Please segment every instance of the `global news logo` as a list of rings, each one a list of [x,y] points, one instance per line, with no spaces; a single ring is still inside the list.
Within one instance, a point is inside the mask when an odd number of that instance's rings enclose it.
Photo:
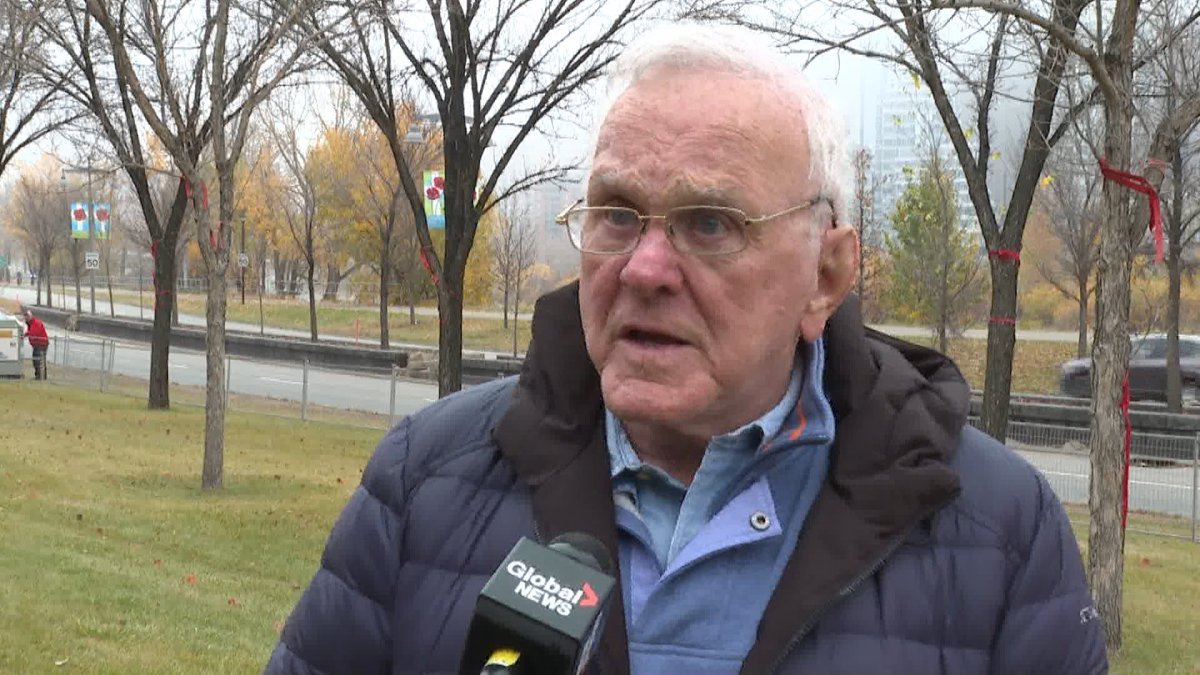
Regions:
[[[564,617],[570,616],[575,607],[595,607],[599,599],[591,585],[585,581],[579,589],[563,584],[554,577],[539,574],[537,568],[519,560],[512,560],[506,567],[506,571],[518,580],[514,592],[530,601],[538,604]]]

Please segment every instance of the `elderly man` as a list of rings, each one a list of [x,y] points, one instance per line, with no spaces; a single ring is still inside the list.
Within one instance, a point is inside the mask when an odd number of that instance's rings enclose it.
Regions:
[[[1103,640],[1068,520],[1044,479],[1013,453],[967,425],[968,386],[945,356],[865,329],[850,288],[857,263],[857,234],[843,219],[849,180],[842,135],[830,105],[775,54],[761,52],[741,33],[679,26],[650,34],[615,63],[613,99],[597,134],[586,199],[560,216],[581,256],[580,282],[540,298],[523,375],[447,398],[398,424],[385,438],[330,537],[320,569],[290,618],[266,670],[270,673],[456,672],[477,593],[519,536],[549,539],[568,530],[594,534],[619,561],[620,592],[591,666],[596,673],[1095,673],[1107,670]]]

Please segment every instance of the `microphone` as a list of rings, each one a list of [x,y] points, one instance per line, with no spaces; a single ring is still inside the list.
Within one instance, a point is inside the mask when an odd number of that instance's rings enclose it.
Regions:
[[[591,535],[572,532],[558,536],[545,546],[524,537],[520,539],[481,591],[469,629],[459,672],[463,675],[577,674],[583,671],[599,639],[615,583],[612,559],[603,545]]]

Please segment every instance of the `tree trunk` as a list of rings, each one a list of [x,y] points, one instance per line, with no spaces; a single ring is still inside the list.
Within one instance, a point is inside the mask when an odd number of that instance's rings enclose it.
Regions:
[[[512,353],[515,358],[518,353],[518,316],[519,310],[520,288],[519,278],[514,290],[513,305],[512,303],[513,310],[512,314],[513,318],[512,325]]]
[[[439,398],[458,391],[462,388],[462,331],[464,274],[462,268],[452,271],[448,268],[443,277],[443,283],[438,293],[439,305],[439,343],[438,368]]]
[[[316,307],[315,282],[315,265],[310,259],[307,272],[307,280],[309,300],[310,335],[311,341],[318,342],[318,327]]]
[[[323,299],[327,301],[337,301],[341,280],[340,269],[336,263],[329,263],[327,267],[325,288],[323,294]]]
[[[226,352],[225,337],[227,281],[223,269],[209,270],[206,315],[207,326],[206,355],[205,435],[201,487],[206,490],[220,489],[223,485],[223,465],[224,435],[227,393],[225,385],[225,366]],[[218,255],[214,250],[213,258]]]
[[[157,249],[154,258],[154,313],[151,345],[150,376],[147,405],[149,409],[170,409],[169,377],[169,358],[171,331],[177,304],[173,290],[176,285],[176,274],[175,241],[163,240]]]
[[[1078,315],[1077,319],[1078,323],[1077,358],[1084,358],[1088,352],[1088,342],[1087,338],[1088,326],[1088,282],[1086,278],[1078,281]]]
[[[1130,289],[1133,245],[1145,224],[1131,222],[1128,189],[1108,180],[1102,184],[1105,221],[1101,233],[1098,273],[1103,282],[1099,290],[1099,316],[1093,350],[1091,445],[1091,473],[1089,499],[1088,580],[1101,616],[1109,650],[1114,653],[1121,648],[1123,555],[1122,498],[1125,427],[1121,406],[1122,386],[1128,367],[1130,351],[1129,331]],[[1106,126],[1104,155],[1114,168],[1127,170],[1131,157],[1131,76],[1130,53],[1111,44],[1103,56],[1119,96],[1106,97],[1104,107]],[[1112,27],[1113,36],[1127,30],[1130,51],[1138,3],[1126,0],[1117,4]]]
[[[1182,227],[1184,198],[1183,189],[1183,174],[1184,170],[1182,154],[1177,143],[1172,159],[1173,198],[1170,210],[1167,215],[1168,252],[1167,263],[1169,280],[1168,291],[1167,321],[1168,331],[1166,362],[1166,390],[1168,410],[1173,413],[1182,413],[1182,380],[1179,361],[1179,346],[1181,290]]]
[[[1016,333],[1015,325],[1004,321],[989,320],[985,376],[981,416],[981,426],[984,431],[1001,442],[1006,440],[1012,379],[1012,366],[1015,349]],[[1017,314],[1018,270],[1016,261],[995,257],[989,259],[992,283],[990,310],[997,318],[1015,318]]]
[[[171,294],[173,300],[170,307],[171,311],[170,316],[170,320],[171,326],[175,327],[180,326],[179,309],[179,303],[178,299],[179,295],[179,279],[177,277],[173,279],[172,284],[173,288]]]
[[[379,274],[380,284],[379,318],[380,324],[380,346],[384,349],[389,349],[389,336],[388,315],[390,272],[391,261],[389,251],[389,243],[385,243],[382,249],[380,270]]]
[[[507,277],[507,270],[506,272],[506,277],[502,285],[503,289],[503,328],[505,329],[509,328],[508,321],[509,299],[510,283]],[[515,322],[516,315],[515,310],[513,314]]]

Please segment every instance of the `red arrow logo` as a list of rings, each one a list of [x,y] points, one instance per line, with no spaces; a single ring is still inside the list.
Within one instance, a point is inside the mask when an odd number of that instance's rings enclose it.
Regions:
[[[598,601],[598,597],[589,583],[585,582],[583,585],[582,590],[584,595],[579,604],[582,607],[591,607],[597,605]]]

